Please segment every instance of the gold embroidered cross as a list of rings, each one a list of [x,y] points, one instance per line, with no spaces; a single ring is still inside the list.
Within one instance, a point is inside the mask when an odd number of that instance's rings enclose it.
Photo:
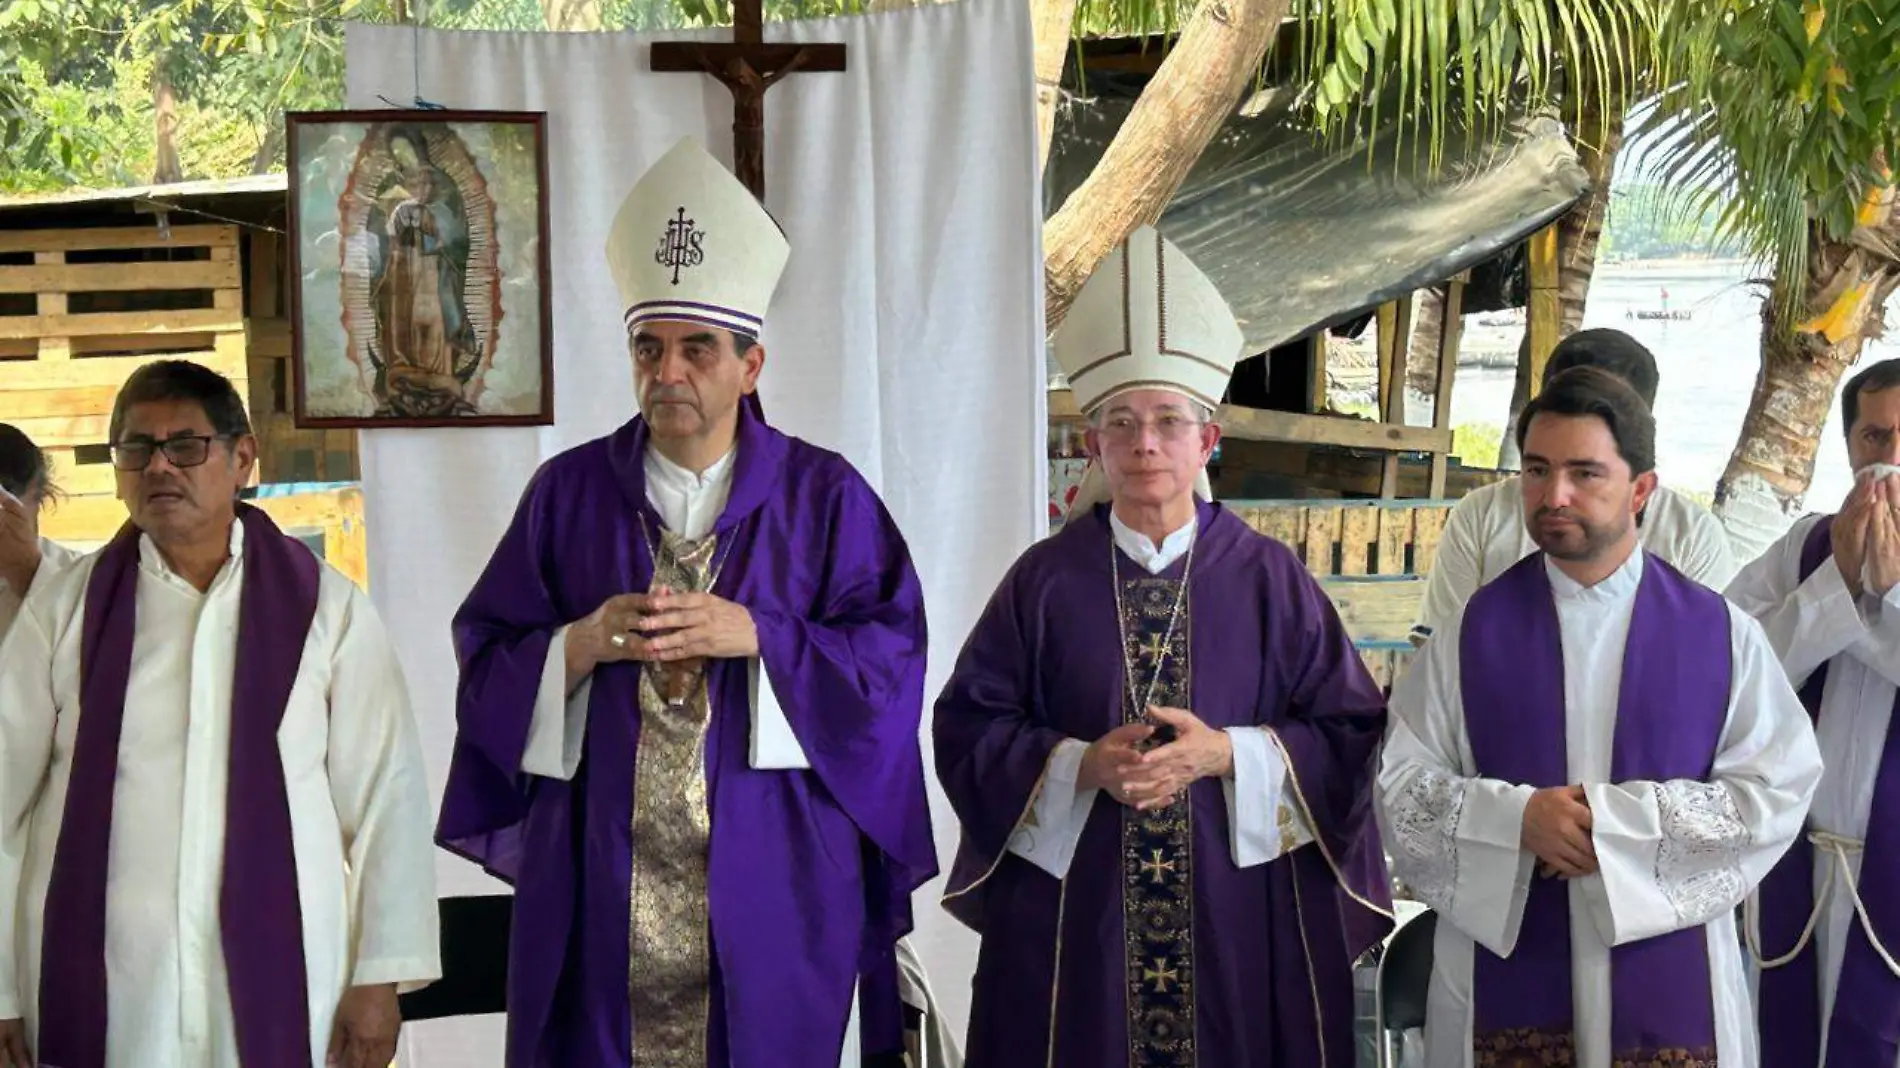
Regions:
[[[1168,967],[1169,958],[1156,958],[1154,965],[1144,969],[1143,977],[1144,981],[1152,983],[1156,993],[1165,994],[1169,992],[1168,983],[1180,983],[1179,969]]]
[[[1140,651],[1143,656],[1158,667],[1168,650],[1168,644],[1162,635],[1151,635],[1149,639],[1140,646]]]
[[[1164,873],[1170,874],[1176,871],[1175,863],[1171,860],[1163,860],[1164,855],[1162,850],[1157,849],[1151,851],[1151,859],[1141,862],[1140,867],[1141,871],[1150,875],[1154,883],[1158,885],[1164,881],[1163,877]]]

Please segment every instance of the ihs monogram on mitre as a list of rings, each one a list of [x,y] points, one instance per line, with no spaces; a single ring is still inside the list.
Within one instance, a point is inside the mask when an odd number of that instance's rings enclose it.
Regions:
[[[697,220],[686,218],[686,208],[682,205],[676,209],[676,216],[668,222],[655,254],[656,263],[672,269],[672,285],[679,286],[682,268],[699,267],[704,261],[702,242],[706,234],[695,226]]]
[[[756,199],[693,138],[685,138],[649,169],[628,195],[614,218],[607,248],[609,264],[621,297],[628,329],[652,320],[696,322],[759,337],[765,314],[791,250],[779,225]]]

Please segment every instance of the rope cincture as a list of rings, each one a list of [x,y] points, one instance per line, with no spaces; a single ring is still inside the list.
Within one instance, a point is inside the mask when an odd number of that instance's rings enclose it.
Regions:
[[[1815,896],[1815,904],[1804,928],[1794,947],[1786,954],[1771,960],[1766,958],[1760,949],[1758,930],[1759,920],[1757,899],[1751,896],[1748,902],[1745,935],[1752,958],[1764,970],[1781,967],[1792,962],[1809,946],[1821,915],[1831,900],[1837,882],[1845,886],[1868,941],[1882,962],[1896,978],[1900,978],[1900,965],[1877,937],[1859,891],[1848,857],[1864,853],[1864,841],[1826,831],[1814,830],[1807,834],[1809,842],[1821,852],[1832,856],[1835,862],[1826,868],[1827,878]]]

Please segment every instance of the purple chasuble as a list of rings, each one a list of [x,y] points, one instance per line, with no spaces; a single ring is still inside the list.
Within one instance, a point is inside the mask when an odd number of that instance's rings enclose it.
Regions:
[[[1006,849],[1035,798],[1048,758],[1064,737],[1090,742],[1124,723],[1127,697],[1107,506],[1100,506],[1026,552],[1004,579],[968,640],[935,710],[933,728],[938,774],[961,823],[961,842],[944,905],[982,937],[966,1052],[970,1068],[1179,1064],[1208,1068],[1319,1068],[1354,1062],[1352,963],[1390,929],[1389,886],[1371,808],[1373,764],[1385,721],[1384,703],[1324,592],[1292,553],[1218,505],[1202,504],[1184,615],[1188,705],[1210,727],[1266,726],[1277,735],[1318,840],[1272,863],[1236,868],[1222,783],[1209,778],[1190,786],[1180,819],[1132,822],[1105,792],[1096,797],[1064,881]],[[1148,572],[1123,556],[1118,569],[1126,587],[1153,584]],[[1181,942],[1190,963],[1153,958],[1169,942]],[[1174,1041],[1173,1021],[1191,1013],[1192,1043]],[[1159,579],[1181,581],[1188,564],[1177,560]],[[1154,663],[1144,656],[1135,671],[1143,690]],[[1134,872],[1157,882],[1132,892]]]
[[[1689,580],[1654,555],[1645,555],[1622,662],[1610,782],[1708,780],[1727,719],[1733,653],[1726,604],[1719,595]],[[1478,776],[1542,789],[1569,785],[1562,636],[1544,554],[1536,552],[1473,595],[1464,614],[1459,653],[1463,711]],[[1474,946],[1474,1063],[1478,1068],[1571,1063],[1575,1042],[1568,882],[1535,876],[1528,893],[1515,951],[1506,959]],[[1715,1024],[1705,930],[1699,925],[1611,949],[1611,1055],[1618,1068],[1716,1065]]]
[[[243,652],[237,656],[231,702],[231,736],[219,919],[240,1063],[249,1068],[308,1065],[312,1049],[292,825],[277,735],[317,607],[321,566],[305,546],[281,532],[263,510],[240,504],[237,515],[244,527],[239,629]],[[106,889],[113,805],[134,643],[141,533],[128,523],[98,557],[86,589],[82,637],[82,683],[72,762],[46,899],[39,999],[40,1063],[68,1068],[102,1068],[106,1061],[107,977]]]
[[[742,406],[729,502],[712,531],[724,559],[713,593],[749,608],[758,632],[761,662],[811,770],[755,770],[748,761],[751,719],[747,661],[722,659],[707,665],[711,715],[705,738],[711,832],[706,883],[710,919],[709,1068],[836,1068],[854,987],[862,980],[861,1018],[865,1052],[884,1053],[902,1044],[894,945],[912,926],[910,894],[936,873],[919,742],[926,635],[921,590],[902,537],[869,485],[841,457],[773,430],[749,402]],[[458,734],[438,828],[438,842],[515,886],[506,1047],[509,1068],[627,1068],[634,1026],[629,994],[633,779],[640,734],[638,662],[605,663],[593,673],[583,750],[576,775],[565,781],[526,773],[521,765],[543,671],[556,629],[586,617],[611,596],[648,590],[653,572],[642,520],[657,535],[663,523],[648,503],[642,461],[649,431],[638,417],[615,432],[555,457],[534,477],[506,534],[452,624],[459,663]]]
[[[1857,917],[1849,926],[1831,1019],[1825,1022],[1828,1068],[1890,1068],[1900,1054],[1900,980],[1886,967]],[[1759,973],[1762,1068],[1814,1068],[1819,1063],[1822,1036],[1820,950],[1811,940],[1791,962]],[[1859,891],[1868,919],[1886,946],[1900,945],[1900,701],[1897,697],[1882,751],[1861,862]],[[1802,835],[1760,885],[1758,903],[1761,953],[1770,959],[1781,957],[1800,940],[1814,909],[1815,847]],[[1832,561],[1831,516],[1815,523],[1804,543],[1798,572],[1801,583]],[[1819,718],[1829,669],[1823,663],[1803,683],[1798,695],[1811,716]],[[1849,892],[1837,883],[1832,893]],[[1820,863],[1837,864],[1830,855]]]

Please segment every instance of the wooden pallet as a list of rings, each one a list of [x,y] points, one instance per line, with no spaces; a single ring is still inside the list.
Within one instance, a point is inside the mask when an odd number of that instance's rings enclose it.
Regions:
[[[1389,686],[1402,670],[1412,650],[1409,635],[1423,598],[1424,589],[1453,501],[1381,500],[1362,502],[1300,501],[1227,501],[1223,503],[1256,530],[1283,542],[1298,553],[1332,600],[1369,669],[1381,686]]]
[[[0,315],[0,417],[19,427],[48,452],[57,479],[72,496],[110,495],[114,487],[113,471],[101,456],[87,456],[78,450],[107,443],[109,415],[119,387],[136,367],[163,358],[186,358],[205,364],[232,378],[243,393],[248,386],[237,227],[227,225],[173,226],[167,239],[154,227],[140,227],[0,232],[0,295],[32,295],[32,314]],[[140,295],[180,291],[208,292],[207,307],[159,310],[119,310],[141,302]],[[70,262],[89,253],[137,254],[159,249],[178,258],[129,262]]]
[[[248,292],[247,347],[253,427],[258,440],[263,481],[276,483],[348,482],[360,479],[356,431],[345,429],[298,429],[293,418],[294,381],[291,360],[291,331],[285,294],[286,259],[280,234],[261,230],[248,234]]]
[[[252,502],[269,514],[285,532],[303,539],[327,561],[366,590],[368,571],[362,497],[359,487],[349,486],[298,493],[260,496]],[[122,526],[128,517],[124,505],[112,496],[90,496],[65,499],[41,515],[41,532],[45,536],[77,550],[90,551],[104,545]]]

